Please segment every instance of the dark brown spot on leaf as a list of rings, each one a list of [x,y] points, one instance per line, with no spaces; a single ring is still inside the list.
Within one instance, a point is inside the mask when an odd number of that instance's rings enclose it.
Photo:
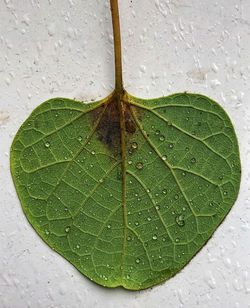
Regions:
[[[97,129],[98,135],[99,140],[105,144],[109,149],[113,151],[115,155],[120,154],[121,150],[121,136],[120,117],[123,115],[120,115],[119,104],[118,100],[114,97],[108,104]],[[127,139],[136,132],[136,126],[132,117],[130,110],[129,104],[123,102],[122,106],[122,110],[125,122],[125,132]]]

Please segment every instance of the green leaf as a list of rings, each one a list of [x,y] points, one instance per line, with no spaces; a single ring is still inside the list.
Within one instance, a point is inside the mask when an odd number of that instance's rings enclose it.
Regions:
[[[11,169],[14,182],[24,212],[32,226],[46,243],[70,262],[83,274],[98,284],[109,287],[123,286],[128,289],[135,290],[147,288],[164,281],[179,272],[205,244],[223,220],[236,200],[240,182],[240,164],[238,144],[232,124],[225,112],[217,103],[202,95],[183,93],[157,99],[144,100],[133,97],[126,93],[119,104],[115,93],[100,102],[88,104],[63,98],[58,98],[47,101],[35,109],[18,131],[11,148]]]

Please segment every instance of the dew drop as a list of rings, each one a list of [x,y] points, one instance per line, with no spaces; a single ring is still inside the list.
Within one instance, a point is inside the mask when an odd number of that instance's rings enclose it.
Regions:
[[[223,191],[223,195],[225,196],[229,193],[227,191]]]
[[[68,233],[70,231],[70,227],[69,226],[65,228],[65,232]]]
[[[138,144],[135,142],[134,141],[131,145],[131,146],[133,149],[137,149],[138,148]]]
[[[131,237],[129,235],[127,238],[127,241],[131,241]]]
[[[162,193],[165,194],[167,194],[167,190],[165,189],[163,189]]]
[[[175,241],[177,243],[180,241],[179,238],[176,238]]]
[[[148,217],[147,220],[150,221],[153,219],[150,217]]]
[[[140,263],[140,259],[138,258],[134,261],[138,264]]]
[[[165,155],[163,155],[162,158],[163,161],[166,161],[167,160],[167,156]]]
[[[79,143],[80,142],[83,140],[82,136],[79,136],[78,139]]]
[[[180,215],[176,216],[175,220],[179,227],[180,226],[181,227],[185,225],[184,215],[183,217],[183,215]]]
[[[45,234],[48,235],[51,233],[47,230],[45,230]]]
[[[143,163],[139,162],[136,164],[136,168],[140,170],[143,169]]]
[[[165,139],[165,138],[162,134],[159,138],[160,141],[164,141]]]
[[[194,163],[192,164],[196,163],[196,159],[194,157],[190,160],[192,162],[190,163]]]
[[[79,249],[81,247],[78,245],[76,245],[76,248]]]
[[[46,141],[48,142],[45,142],[45,147],[48,148],[50,147],[50,142]]]
[[[132,163],[131,159],[129,162],[128,160],[128,164],[131,165]]]
[[[179,195],[177,194],[173,197],[177,200],[179,197]]]
[[[152,239],[155,240],[157,240],[157,235],[153,235]]]
[[[135,222],[135,226],[139,226],[139,222]]]
[[[158,135],[160,134],[160,131],[158,130],[156,130],[155,134]]]
[[[157,209],[155,210],[160,210],[160,206],[158,205],[157,204],[155,208]]]
[[[170,143],[169,146],[170,149],[173,149],[174,146],[173,143]]]
[[[111,229],[111,225],[110,224],[106,227],[109,229]]]
[[[91,154],[94,155],[95,153],[95,151],[91,151]]]

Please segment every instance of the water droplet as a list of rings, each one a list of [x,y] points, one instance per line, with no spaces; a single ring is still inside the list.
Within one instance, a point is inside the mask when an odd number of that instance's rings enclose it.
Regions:
[[[179,195],[177,194],[173,197],[177,200],[179,197]]]
[[[227,191],[223,191],[223,195],[225,196],[229,193]]]
[[[79,249],[81,247],[78,245],[76,245],[76,248]]]
[[[153,235],[152,239],[155,240],[157,240],[157,235]]]
[[[78,139],[79,143],[80,142],[83,140],[82,136],[79,136]]]
[[[173,149],[174,145],[173,143],[170,143],[169,146],[170,149]]]
[[[65,228],[65,232],[68,233],[70,230],[70,226],[68,226]]]
[[[158,205],[157,204],[155,208],[157,209],[155,210],[160,210],[160,206]]]
[[[175,241],[177,243],[180,241],[179,238],[176,238]]]
[[[191,157],[191,161],[190,159],[191,163],[196,163],[196,159],[193,157],[192,159]]]
[[[165,139],[165,138],[162,134],[159,139],[160,141],[164,141]]]
[[[129,162],[128,160],[128,164],[131,165],[132,163],[131,159]]]
[[[148,217],[147,220],[150,221],[152,220],[151,217]]]
[[[111,227],[110,223],[107,227],[109,230]]]
[[[167,160],[167,156],[165,155],[163,155],[162,158],[165,162]]]
[[[163,189],[162,193],[165,194],[167,194],[167,190],[165,189]]]
[[[180,215],[176,216],[175,220],[179,227],[180,225],[181,227],[185,225],[184,216],[183,215]]]
[[[185,176],[186,176],[186,172],[182,172],[182,175]]]
[[[45,230],[45,234],[48,235],[51,233],[47,230]]]
[[[139,162],[136,164],[136,168],[140,170],[143,169],[143,163]]]
[[[158,130],[156,130],[155,134],[158,135],[160,134],[160,131]]]
[[[139,224],[139,222],[135,222],[135,226],[138,226]]]
[[[131,241],[131,236],[128,236],[127,239],[127,241]]]
[[[138,264],[140,263],[140,259],[138,258],[134,261]]]
[[[138,148],[138,144],[135,142],[134,141],[131,145],[131,146],[133,149],[137,149]]]
[[[48,148],[50,147],[50,142],[46,141],[48,142],[45,142],[45,147]]]
[[[91,154],[94,155],[95,153],[95,151],[91,151]]]

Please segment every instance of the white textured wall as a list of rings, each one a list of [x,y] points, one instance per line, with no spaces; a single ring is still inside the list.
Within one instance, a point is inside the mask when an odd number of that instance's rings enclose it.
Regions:
[[[153,308],[160,307],[182,307],[241,308],[250,307],[250,101],[250,0],[120,0],[124,58],[124,77],[126,88],[130,93],[142,97],[156,97],[180,91],[200,92],[220,102],[232,118],[239,139],[243,171],[242,183],[239,198],[229,215],[210,241],[182,272],[162,285],[146,291],[132,293],[121,290],[108,290],[91,283],[66,261],[46,246],[33,230],[24,217],[11,180],[9,169],[9,149],[14,135],[21,124],[38,104],[51,97],[60,96],[90,100],[103,97],[111,91],[114,82],[113,69],[113,51],[111,25],[108,0],[0,0],[0,218],[0,307],[18,308],[77,307],[103,307],[108,308],[133,307]]]

